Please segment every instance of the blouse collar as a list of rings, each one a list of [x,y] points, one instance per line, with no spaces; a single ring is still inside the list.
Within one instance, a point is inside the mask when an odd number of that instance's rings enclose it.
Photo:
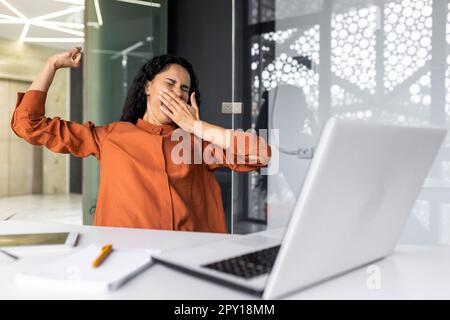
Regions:
[[[155,125],[145,121],[143,119],[139,118],[137,121],[136,126],[146,131],[151,134],[156,135],[163,135],[167,134],[171,132],[178,127],[175,123],[174,123],[162,125]]]

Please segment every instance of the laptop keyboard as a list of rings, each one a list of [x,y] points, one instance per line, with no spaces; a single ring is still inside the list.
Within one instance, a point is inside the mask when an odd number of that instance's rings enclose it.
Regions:
[[[270,272],[273,266],[280,247],[280,245],[238,256],[208,264],[201,266],[203,267],[230,274],[247,279],[262,275]]]

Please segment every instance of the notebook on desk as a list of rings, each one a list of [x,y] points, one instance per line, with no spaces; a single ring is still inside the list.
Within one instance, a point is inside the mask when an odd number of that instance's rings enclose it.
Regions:
[[[92,268],[92,263],[98,255],[102,247],[97,245],[92,245],[78,250],[70,255],[38,266],[34,265],[18,273],[15,280],[18,285],[29,286],[38,286],[48,288],[102,292],[116,290],[129,280],[136,276],[150,266],[152,262],[152,254],[158,253],[158,250],[144,249],[114,249],[100,267],[96,268]]]

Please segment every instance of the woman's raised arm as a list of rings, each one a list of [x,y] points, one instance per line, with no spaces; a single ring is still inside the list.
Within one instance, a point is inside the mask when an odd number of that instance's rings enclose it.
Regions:
[[[75,156],[82,157],[93,155],[100,160],[102,144],[107,135],[114,125],[96,126],[91,122],[87,122],[83,124],[64,120],[57,117],[50,118],[45,116],[45,103],[48,90],[53,80],[56,70],[60,68],[71,67],[76,68],[80,66],[81,58],[81,48],[75,48],[66,52],[55,55],[49,58],[42,70],[35,79],[26,93],[18,93],[17,101],[11,121],[11,127],[15,134],[31,144],[38,145],[43,145],[53,152],[62,153],[70,153]]]
[[[56,70],[67,67],[72,68],[78,68],[81,63],[81,59],[82,55],[80,46],[65,52],[57,54],[49,58],[41,71],[29,87],[28,91],[35,90],[47,92],[53,80]]]

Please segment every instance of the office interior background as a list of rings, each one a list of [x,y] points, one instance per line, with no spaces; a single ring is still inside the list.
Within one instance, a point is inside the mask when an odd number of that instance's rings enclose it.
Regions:
[[[47,98],[46,115],[79,122],[93,121],[98,126],[119,120],[126,92],[138,68],[149,58],[167,52],[185,57],[193,64],[199,78],[202,97],[200,116],[206,121],[230,128],[279,129],[279,138],[269,142],[278,159],[278,171],[271,176],[259,171],[243,174],[219,169],[215,174],[221,186],[229,232],[247,233],[285,225],[294,207],[324,123],[330,116],[363,121],[378,121],[403,125],[434,125],[450,127],[450,2],[446,0],[157,0],[0,0],[0,219],[26,220],[83,224],[92,224],[97,196],[99,168],[97,160],[92,157],[82,159],[67,155],[53,153],[40,146],[32,146],[15,136],[9,127],[17,92],[25,90],[50,55],[75,46],[83,46],[84,56],[82,68],[58,71]],[[450,152],[447,138],[413,208],[400,242],[410,244],[450,245]],[[221,107],[223,102],[242,102],[242,111],[230,113]]]

